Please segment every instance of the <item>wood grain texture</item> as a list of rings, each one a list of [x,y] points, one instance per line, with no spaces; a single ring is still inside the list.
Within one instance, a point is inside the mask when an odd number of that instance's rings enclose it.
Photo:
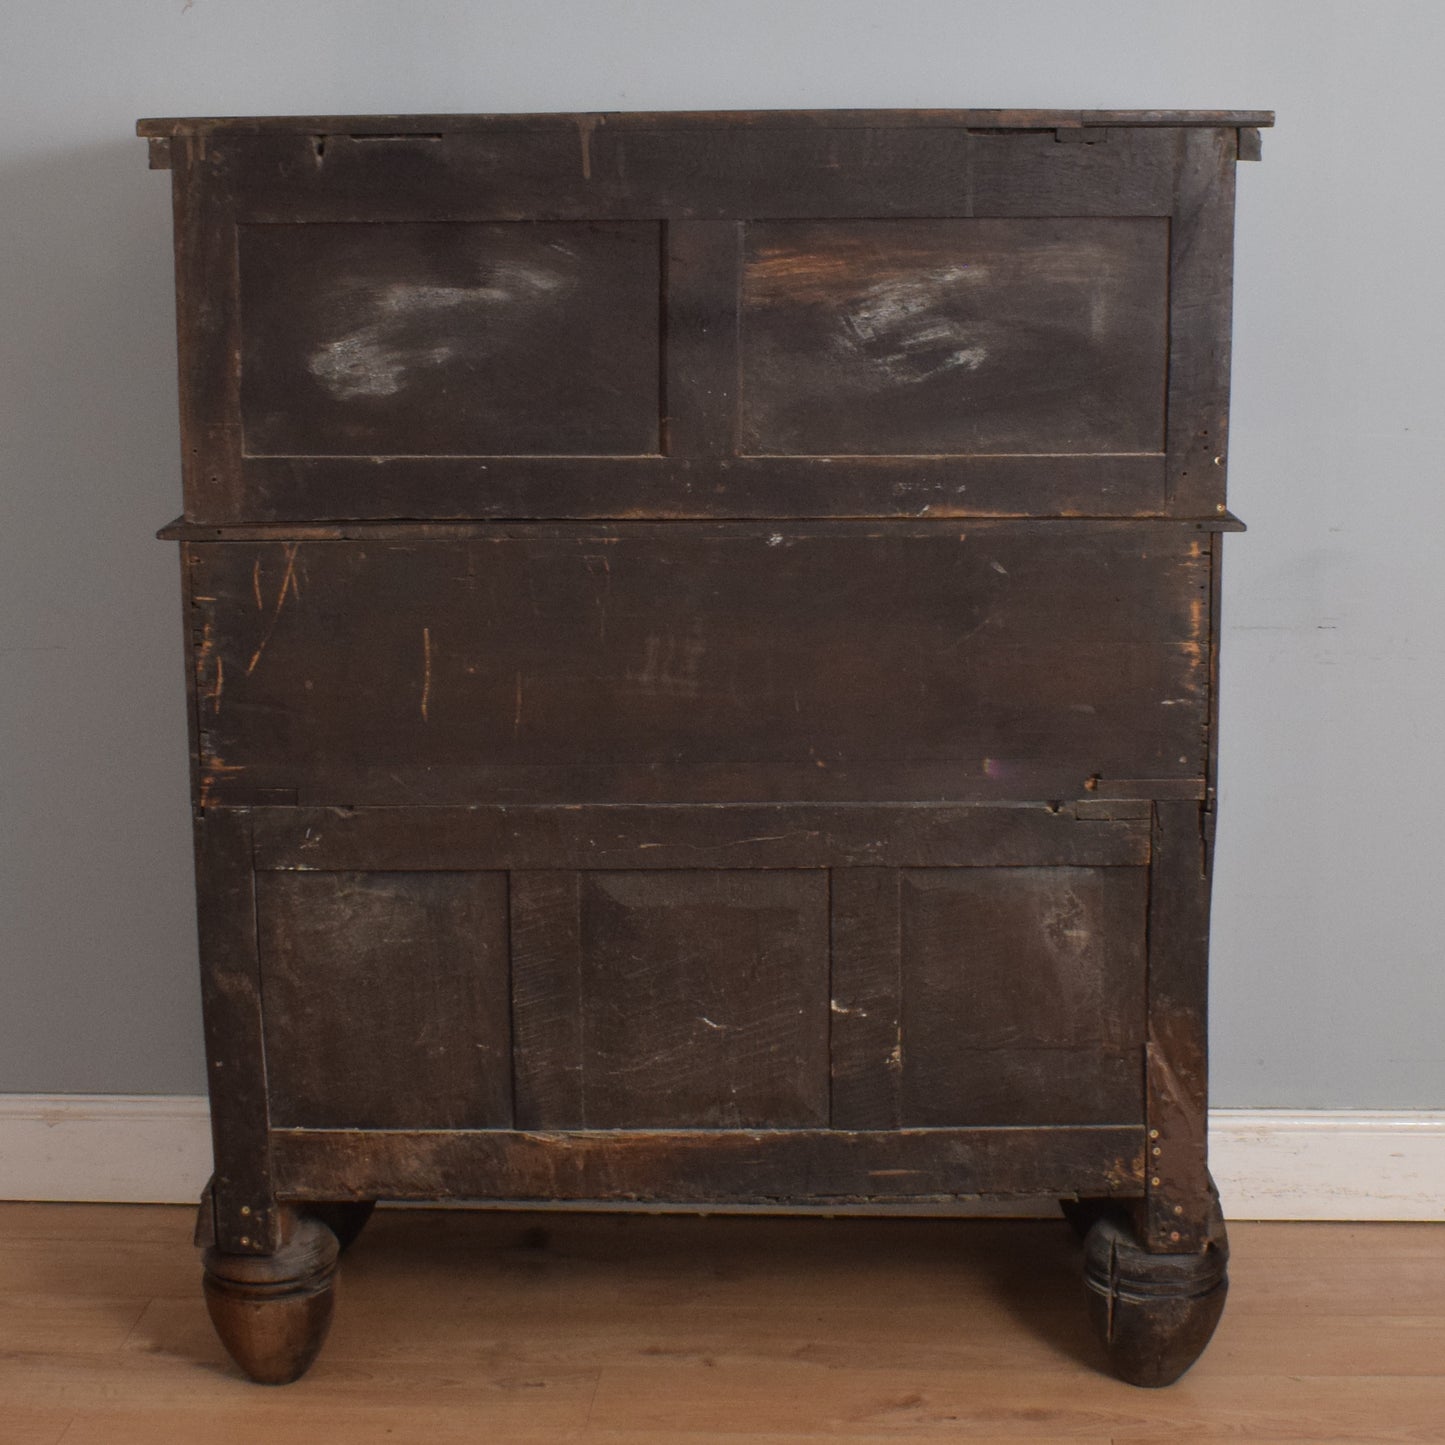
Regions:
[[[1165,219],[1101,219],[755,223],[746,228],[742,305],[743,450],[756,453],[843,455],[997,453],[1029,454],[1154,453],[1163,451],[1169,272],[1169,228]]]
[[[1150,859],[1150,804],[1085,802],[955,806],[934,804],[483,805],[407,809],[264,807],[251,810],[255,865],[262,870],[355,871],[537,869],[818,868],[1142,866]]]
[[[1105,1127],[917,1129],[870,1131],[778,1129],[713,1129],[530,1131],[372,1131],[273,1130],[271,1150],[282,1192],[290,1199],[474,1199],[642,1201],[684,1204],[768,1203],[782,1205],[1040,1195],[1135,1198],[1143,1194],[1143,1128],[1122,1125]]]
[[[830,1057],[832,1074],[831,1121],[834,1128],[857,1130],[898,1128],[904,1121],[901,1098],[902,1048],[902,962],[899,870],[895,868],[840,868],[832,874],[831,1036]]]
[[[519,1125],[530,1130],[597,1129],[801,1128],[827,1123],[828,881],[822,870],[591,872],[534,885],[516,874],[514,898],[519,945],[517,993]],[[548,1081],[555,1073],[568,1083],[564,1099]],[[554,907],[548,901],[552,889],[569,901]]]
[[[237,134],[283,131],[379,137],[426,135],[459,130],[492,132],[546,128],[575,132],[583,124],[621,129],[729,129],[744,126],[760,129],[834,129],[931,126],[1034,129],[1130,126],[1272,127],[1275,113],[1266,110],[940,109],[872,109],[567,113],[237,117],[219,118],[148,118],[137,121],[137,134],[142,137]]]
[[[247,455],[647,454],[658,451],[660,241],[656,223],[513,224],[247,225],[240,227],[241,422]]]
[[[1142,1120],[1142,1049],[1145,1031],[1145,932],[1147,879],[1143,869],[910,870],[901,875],[900,946],[902,978],[901,1110],[903,1122],[910,1125],[1127,1123]]]
[[[1256,113],[861,112],[795,115],[476,117],[157,122],[142,130],[165,144],[175,192],[188,517],[209,523],[390,517],[890,515],[1208,515],[1222,494],[1212,458],[1222,454],[1234,163]],[[815,470],[735,454],[742,451],[826,456]],[[926,472],[876,464],[899,451],[930,457]],[[738,236],[748,248],[739,348]]]
[[[280,1223],[272,1190],[267,1133],[270,1121],[265,1067],[260,965],[257,942],[254,875],[250,863],[250,817],[243,809],[198,813],[194,828],[201,986],[215,1171],[207,1192],[216,1243],[234,1253],[265,1252],[279,1241]]]
[[[1202,1248],[1209,1235],[1215,1205],[1207,1169],[1209,852],[1200,805],[1156,803],[1150,885],[1149,966],[1148,1124],[1158,1135],[1151,1140],[1149,1180],[1142,1234],[1151,1248]]]
[[[1212,1348],[1179,1389],[1133,1392],[1106,1376],[1078,1303],[1077,1248],[1062,1223],[592,1216],[384,1210],[344,1270],[343,1300],[328,1347],[299,1394],[247,1389],[208,1330],[188,1250],[189,1211],[177,1208],[0,1205],[0,1339],[7,1341],[0,1412],[19,1445],[101,1445],[255,1445],[386,1445],[418,1435],[452,1445],[490,1435],[527,1445],[673,1445],[809,1445],[824,1440],[893,1445],[902,1437],[925,1442],[1168,1441],[1430,1442],[1445,1414],[1445,1229],[1438,1225],[1235,1225],[1232,1301]],[[37,1300],[76,1319],[75,1336],[31,1335],[27,1325]],[[113,1326],[115,1300],[135,1300],[140,1319],[123,1335]]]
[[[1225,499],[1233,278],[1233,236],[1236,150],[1229,132],[1179,131],[1175,206],[1171,229],[1171,328],[1168,400],[1169,504],[1200,514],[1222,505]]]
[[[510,1125],[512,1113],[507,887],[500,873],[371,871],[259,873],[256,893],[271,1118],[278,1125],[321,1128],[484,1127]]]
[[[680,535],[664,528],[531,540],[519,533],[465,541],[195,545],[195,618],[225,675],[204,719],[202,770],[211,802],[260,802],[268,789],[288,789],[299,803],[385,804],[1073,799],[1103,787],[1145,797],[1202,792],[1207,674],[1208,553],[1195,535],[1162,523],[1145,534],[1124,524],[1075,529],[895,534],[861,524],[812,530],[721,526]]]
[[[505,457],[484,461],[441,457],[376,457],[361,467],[348,458],[247,457],[247,498],[243,512],[195,514],[200,523],[245,526],[373,519],[658,518],[664,519],[812,517],[1157,517],[1165,514],[1165,456],[1102,454],[1053,457],[988,455],[917,458],[695,457],[675,454],[657,458]]]

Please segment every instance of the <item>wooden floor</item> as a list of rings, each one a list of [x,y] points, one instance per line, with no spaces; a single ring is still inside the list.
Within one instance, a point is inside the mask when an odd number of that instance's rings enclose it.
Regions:
[[[277,1389],[247,1384],[223,1356],[204,1314],[187,1210],[157,1207],[0,1204],[0,1441],[5,1445],[414,1445],[589,1442],[593,1445],[782,1445],[823,1440],[931,1444],[947,1441],[1445,1441],[1445,1225],[1236,1225],[1232,1297],[1214,1344],[1191,1374],[1167,1391],[1141,1392],[1104,1375],[1085,1322],[1075,1243],[1063,1223],[684,1217],[381,1211],[344,1265],[335,1328],[318,1364],[302,1383]]]

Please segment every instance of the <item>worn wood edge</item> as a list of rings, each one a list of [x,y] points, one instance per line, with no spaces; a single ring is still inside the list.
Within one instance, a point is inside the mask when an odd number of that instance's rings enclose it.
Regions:
[[[153,117],[137,119],[136,134],[142,138],[289,131],[366,135],[460,131],[573,128],[579,123],[636,129],[700,129],[746,127],[758,129],[955,126],[1001,129],[1035,129],[1112,126],[1258,128],[1274,126],[1273,110],[868,109],[846,110],[759,110],[737,111],[480,113],[320,116]]]
[[[885,868],[959,866],[1042,866],[1137,867],[1148,864],[1151,843],[1148,819],[1135,815],[1140,803],[937,803],[508,804],[439,805],[397,812],[395,808],[261,807],[253,809],[253,865],[260,870],[304,871],[515,870],[735,867]]]
[[[666,528],[669,536],[686,536],[728,527],[740,529],[740,536],[784,523],[797,533],[841,535],[844,529],[889,522],[888,536],[922,536],[939,534],[963,524],[983,528],[1042,525],[1075,526],[1162,525],[1209,533],[1246,531],[1245,524],[1232,514],[1209,517],[1094,515],[1048,516],[1022,513],[1010,516],[984,515],[935,516],[930,518],[850,517],[583,518],[579,519],[412,519],[211,524],[176,518],[158,530],[155,537],[164,541],[243,541],[462,540],[473,538],[532,540],[553,537],[623,536],[647,528]]]
[[[1229,1217],[1234,1220],[1442,1221],[1445,1210],[1445,1110],[1303,1110],[1219,1108],[1210,1113],[1210,1160]],[[208,1108],[205,1096],[0,1093],[0,1199],[63,1202],[193,1204],[212,1168]],[[892,1208],[952,1212],[953,1207],[912,1204]],[[666,1210],[669,1205],[630,1203],[605,1207]],[[1014,1214],[1021,1206],[1011,1201],[1004,1212]],[[487,1201],[490,1208],[518,1202]],[[589,1208],[585,1200],[564,1207]]]
[[[629,1130],[431,1130],[273,1129],[269,1138],[278,1194],[289,1199],[507,1197],[542,1202],[558,1199],[653,1199],[689,1204],[728,1202],[814,1203],[1053,1195],[1138,1197],[1144,1189],[1144,1129],[1138,1124],[1090,1126],[1002,1126],[855,1131],[823,1129]],[[1013,1184],[998,1183],[1012,1171]]]

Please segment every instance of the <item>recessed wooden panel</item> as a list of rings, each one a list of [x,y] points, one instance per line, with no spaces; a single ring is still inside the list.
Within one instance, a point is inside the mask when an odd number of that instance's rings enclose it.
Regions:
[[[513,907],[518,1124],[527,1128],[801,1128],[828,1123],[828,884],[820,869],[514,874]]]
[[[770,454],[1075,454],[1158,452],[1163,450],[1169,295],[1169,225],[1163,218],[970,219],[753,224],[746,231],[742,310],[742,450]]]
[[[506,880],[504,873],[264,872],[256,875],[267,1077],[273,1125],[315,1128],[500,1128],[512,1122]]]
[[[463,540],[196,545],[194,573],[203,776],[209,800],[257,801],[257,789],[292,789],[300,803],[871,801],[1077,798],[1098,787],[1201,789],[1207,682],[1207,549],[1183,528],[1049,526],[873,531],[865,525],[800,528],[631,528],[603,534],[498,532]]]
[[[1147,872],[1139,868],[908,869],[901,873],[898,912],[901,1008],[901,1121],[906,1125],[1130,1123],[1142,1119]]]
[[[390,223],[382,224],[243,225],[239,229],[241,372],[240,404],[244,451],[253,455],[328,456],[443,456],[507,454],[655,454],[658,445],[660,248],[659,226],[648,223]]]

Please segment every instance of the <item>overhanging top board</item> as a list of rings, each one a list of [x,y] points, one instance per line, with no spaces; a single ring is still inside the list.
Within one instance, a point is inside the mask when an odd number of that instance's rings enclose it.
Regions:
[[[139,128],[174,172],[186,520],[216,526],[408,520],[887,517],[1215,518],[1223,512],[1234,169],[1244,131],[1270,122],[1269,112],[847,111],[434,117],[294,117],[141,121]]]
[[[570,128],[582,122],[637,129],[694,127],[827,128],[939,125],[1017,129],[1083,126],[1187,126],[1259,128],[1273,126],[1274,112],[1261,110],[1168,110],[938,109],[930,110],[868,110],[688,112],[629,112],[356,116],[177,118],[150,118],[137,121],[137,134],[144,137],[287,130],[361,134],[389,131],[408,134],[436,130],[457,131]]]

